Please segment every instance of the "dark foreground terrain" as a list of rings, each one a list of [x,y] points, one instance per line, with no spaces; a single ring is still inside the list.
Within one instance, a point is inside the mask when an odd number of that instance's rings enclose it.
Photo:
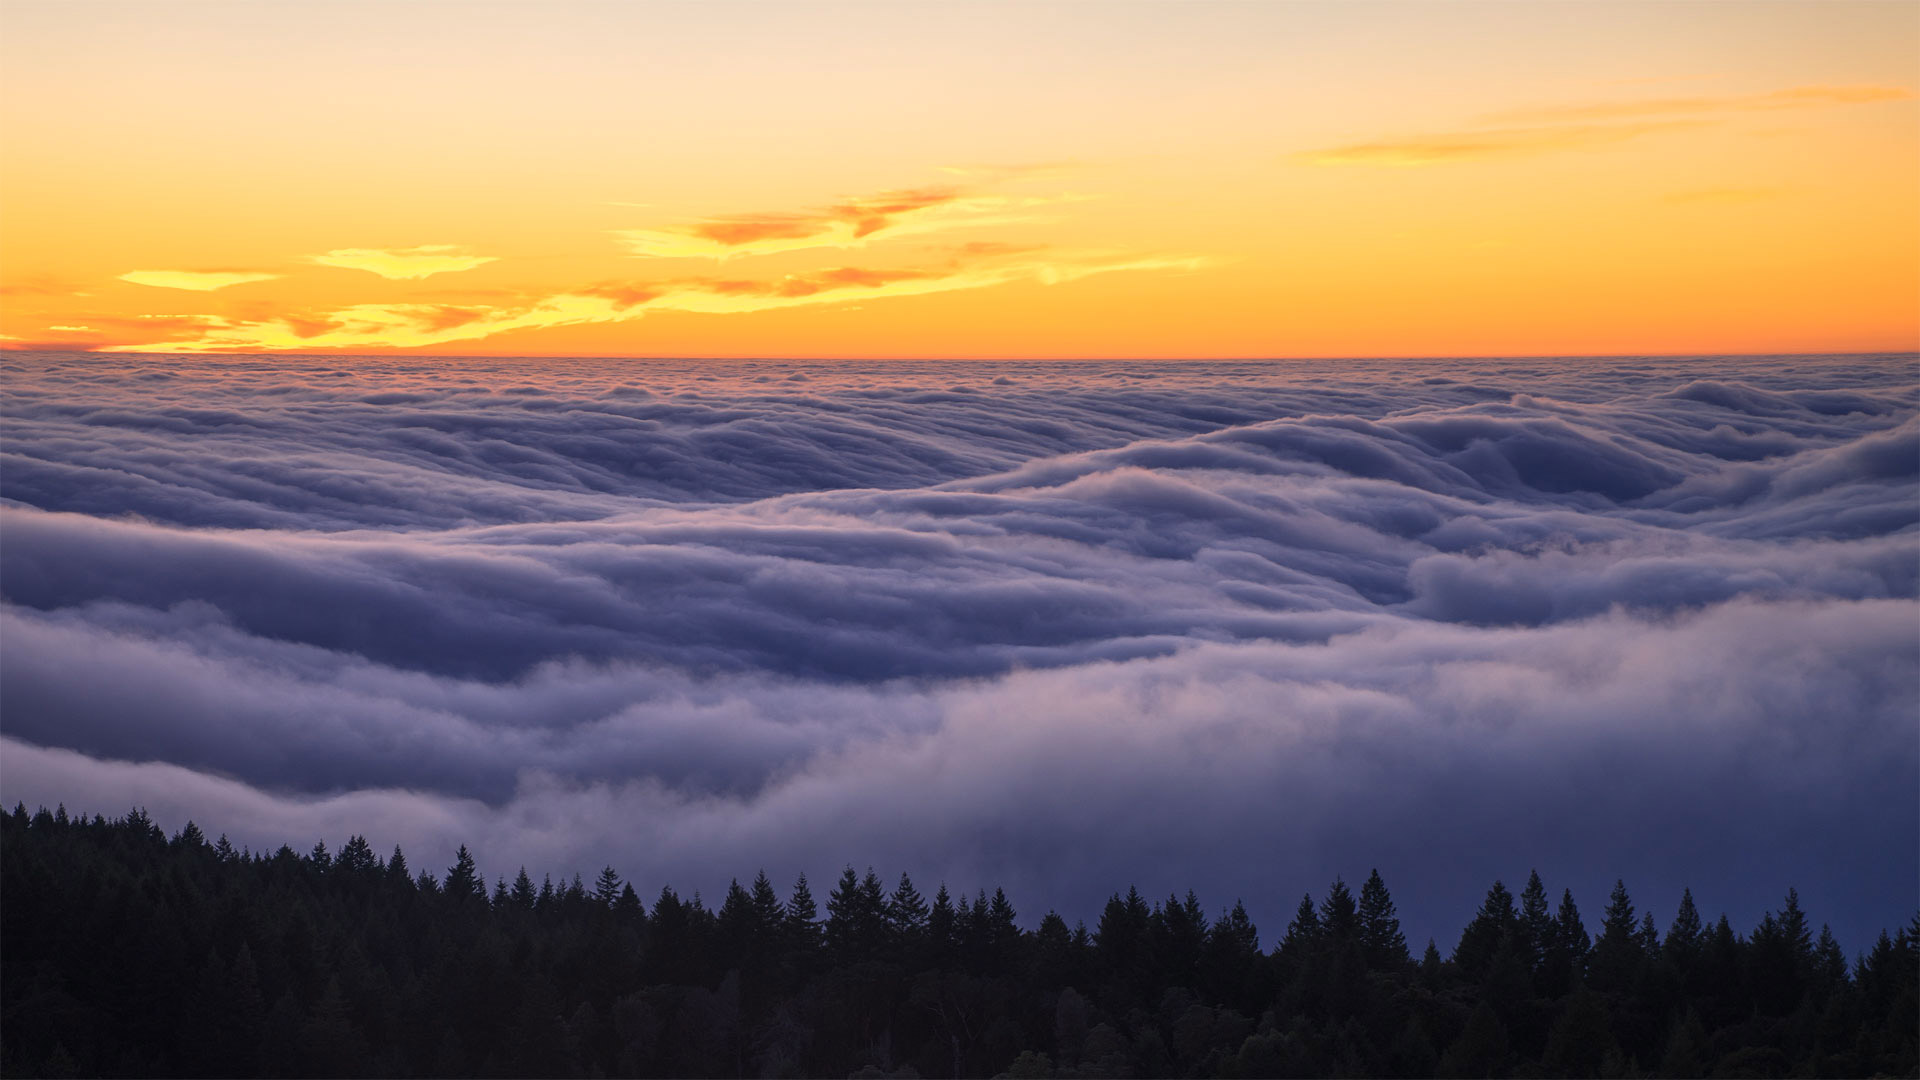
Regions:
[[[1152,903],[1131,890],[1110,900],[1091,929],[1050,912],[1025,931],[1005,894],[924,898],[904,876],[893,889],[848,868],[819,906],[803,877],[783,901],[765,877],[730,889],[717,910],[665,888],[649,905],[610,868],[593,882],[535,883],[523,872],[490,888],[464,847],[444,876],[411,870],[399,849],[383,861],[357,836],[336,852],[248,854],[189,825],[170,839],[140,810],[114,821],[18,808],[0,818],[1,1062],[5,1075],[892,1076],[1915,1076],[1920,917],[1850,963],[1830,933],[1816,932],[1793,891],[1747,935],[1701,917],[1688,894],[1664,933],[1617,887],[1592,938],[1570,893],[1552,901],[1536,874],[1517,896],[1497,882],[1457,941],[1410,953],[1379,875],[1355,891],[1336,881],[1317,905],[1305,898],[1275,948],[1266,949],[1241,906],[1210,918],[1193,894]]]

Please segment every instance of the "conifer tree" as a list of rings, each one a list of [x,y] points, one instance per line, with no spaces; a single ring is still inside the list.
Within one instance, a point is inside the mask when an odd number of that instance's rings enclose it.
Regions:
[[[1604,913],[1602,932],[1594,943],[1588,972],[1595,988],[1606,992],[1625,993],[1631,988],[1644,952],[1635,915],[1635,909],[1623,882],[1617,880]]]
[[[593,898],[601,907],[610,909],[618,897],[621,883],[620,875],[609,865],[604,867],[597,877],[592,894]]]
[[[1576,965],[1583,965],[1590,951],[1590,941],[1584,923],[1569,889],[1563,891],[1556,918],[1555,937],[1557,946],[1573,959]]]
[[[538,895],[524,864],[519,870],[510,892],[510,901],[513,907],[524,912],[533,912]]]
[[[1544,961],[1554,933],[1554,926],[1543,882],[1536,870],[1531,870],[1527,882],[1520,895],[1519,922],[1526,960],[1536,973]]]
[[[917,941],[925,932],[929,909],[925,900],[914,886],[908,874],[903,872],[896,888],[887,903],[887,917],[895,937],[903,941]]]
[[[476,900],[485,898],[484,886],[471,854],[465,845],[461,844],[458,848],[454,865],[449,869],[441,891],[453,900]]]
[[[1636,938],[1641,948],[1643,955],[1650,957],[1656,954],[1659,949],[1660,941],[1653,914],[1649,911],[1643,914],[1636,934]]]
[[[1703,925],[1690,889],[1683,887],[1683,894],[1675,917],[1669,928],[1665,943],[1665,952],[1678,964],[1684,968],[1696,954],[1702,943]]]
[[[1356,905],[1352,893],[1341,878],[1337,876],[1320,908],[1320,925],[1326,935],[1340,942],[1345,942],[1357,936],[1359,926]]]
[[[1405,966],[1410,960],[1393,901],[1378,870],[1374,868],[1361,889],[1358,907],[1358,916],[1361,938],[1367,951],[1369,964],[1377,970],[1394,970]]]
[[[938,961],[943,961],[950,956],[957,939],[957,918],[954,906],[946,885],[942,882],[929,909],[927,927],[927,938],[934,957]]]
[[[338,869],[356,875],[372,873],[377,869],[377,860],[370,845],[363,836],[353,835],[342,848],[337,859]]]
[[[803,955],[811,955],[820,945],[821,929],[817,921],[817,908],[805,874],[801,873],[798,877],[786,905],[785,923],[787,946],[790,951]]]
[[[863,898],[860,879],[852,865],[844,867],[840,880],[830,892],[826,905],[827,915],[824,931],[825,946],[839,957],[850,959],[861,950],[864,916],[861,907]]]
[[[755,939],[755,949],[760,952],[771,953],[785,920],[786,911],[765,871],[761,870],[757,874],[751,888],[750,899],[754,914],[754,925],[759,936]]]
[[[1321,929],[1318,913],[1309,893],[1304,894],[1292,920],[1288,924],[1280,948],[1284,951],[1292,951],[1304,947],[1319,938]]]
[[[1474,918],[1464,930],[1452,958],[1455,964],[1469,979],[1477,981],[1485,977],[1501,946],[1515,936],[1519,927],[1519,916],[1515,909],[1513,896],[1501,881],[1495,880]]]
[[[1789,888],[1778,920],[1783,940],[1797,965],[1803,966],[1811,959],[1812,943],[1808,920],[1800,905],[1796,888]]]
[[[735,878],[730,881],[717,917],[725,960],[729,967],[744,968],[756,958],[756,947],[761,938],[759,922],[750,896]]]
[[[1020,932],[1017,926],[1017,912],[1001,888],[996,887],[991,900],[988,904],[985,921],[988,941],[993,947],[1002,947],[1016,940]]]

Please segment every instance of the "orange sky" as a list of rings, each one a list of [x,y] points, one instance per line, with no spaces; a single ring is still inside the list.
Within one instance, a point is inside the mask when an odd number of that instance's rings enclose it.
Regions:
[[[7,0],[0,21],[0,346],[15,348],[732,356],[1289,356],[1853,351],[1920,348],[1920,4],[1163,3],[1159,4],[84,3]]]

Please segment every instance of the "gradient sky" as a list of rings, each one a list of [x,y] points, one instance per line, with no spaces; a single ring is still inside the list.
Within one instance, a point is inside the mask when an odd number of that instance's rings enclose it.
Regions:
[[[1914,348],[1920,333],[1920,5],[1890,3],[841,5],[9,3],[0,9],[0,345],[15,348],[732,356],[1282,356],[1846,351]]]

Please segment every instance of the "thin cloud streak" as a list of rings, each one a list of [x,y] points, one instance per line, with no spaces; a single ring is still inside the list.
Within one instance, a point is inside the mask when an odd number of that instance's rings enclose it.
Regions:
[[[247,271],[206,271],[138,270],[120,275],[120,280],[143,286],[202,292],[213,291],[247,283],[272,280],[282,276],[277,274]]]
[[[817,249],[845,249],[865,246],[870,240],[931,234],[956,229],[1031,223],[1035,219],[1029,209],[1062,199],[1033,197],[1018,198],[981,194],[965,188],[948,186],[896,190],[845,200],[819,210],[730,215],[667,228],[618,230],[613,234],[636,256],[655,258],[703,258],[716,260]]]
[[[311,262],[332,267],[366,271],[391,280],[419,280],[438,274],[464,271],[497,261],[496,257],[472,255],[453,245],[424,245],[405,249],[364,249],[358,248],[336,249],[320,255],[310,256]]]
[[[1670,121],[1634,124],[1588,124],[1451,132],[1338,146],[1299,155],[1308,163],[1324,166],[1365,165],[1412,167],[1496,158],[1522,157],[1559,151],[1611,145],[1651,135],[1668,133],[1701,126],[1694,122]]]
[[[1755,94],[1731,96],[1676,98],[1553,106],[1505,111],[1488,116],[1495,122],[1527,123],[1572,120],[1599,121],[1682,115],[1721,114],[1827,108],[1912,100],[1916,93],[1908,87],[1873,85],[1835,86],[1808,85]]]
[[[1495,126],[1354,143],[1296,154],[1296,160],[1323,166],[1363,165],[1413,167],[1533,155],[1606,146],[1651,135],[1705,126],[1740,114],[1801,109],[1816,109],[1912,100],[1915,92],[1903,86],[1803,86],[1744,96],[1678,98],[1555,106],[1511,110],[1487,115],[1486,120]]]

